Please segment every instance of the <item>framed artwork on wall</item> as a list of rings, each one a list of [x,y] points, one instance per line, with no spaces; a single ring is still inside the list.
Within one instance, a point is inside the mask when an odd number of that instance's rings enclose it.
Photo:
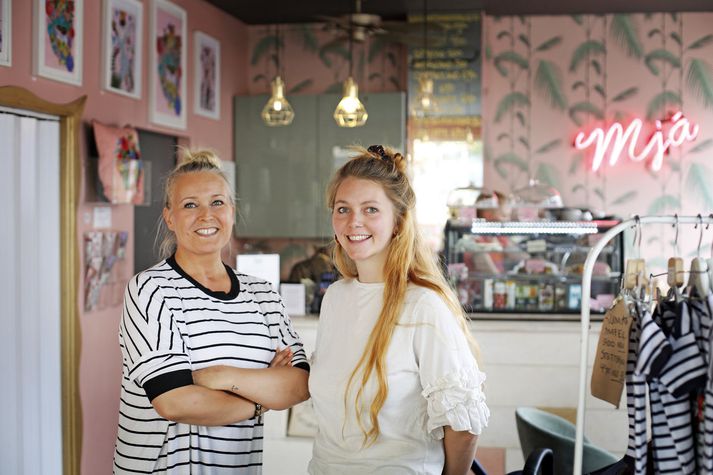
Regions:
[[[103,47],[103,87],[109,91],[137,99],[141,99],[142,63],[143,4],[137,0],[104,0],[103,25],[102,37]]]
[[[34,0],[34,39],[33,56],[34,74],[47,78],[75,85],[82,85],[83,49],[83,0]]]
[[[194,112],[199,115],[215,119],[220,119],[220,65],[221,61],[220,44],[218,40],[202,32],[196,31],[194,35],[194,77],[193,81],[194,87]]]
[[[12,44],[11,21],[11,8],[12,0],[0,0],[0,65],[5,66],[11,66],[11,50]]]
[[[152,0],[151,7],[150,34],[150,64],[151,70],[149,76],[149,120],[156,124],[179,129],[186,129],[186,83],[187,45],[186,41],[187,19],[185,10],[166,0]]]

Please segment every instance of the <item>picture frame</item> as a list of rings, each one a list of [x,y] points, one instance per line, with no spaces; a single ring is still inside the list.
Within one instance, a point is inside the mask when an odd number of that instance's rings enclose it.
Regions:
[[[11,58],[12,46],[12,24],[11,20],[12,16],[12,0],[0,0],[0,66],[11,66],[12,64]]]
[[[194,34],[194,52],[193,56],[194,112],[199,115],[217,120],[220,120],[220,92],[221,56],[220,42],[216,39],[197,30]]]
[[[84,0],[34,0],[33,35],[34,39],[33,52],[33,73],[38,76],[78,86],[82,86],[83,54],[83,12]]]
[[[137,0],[104,0],[102,43],[103,58],[102,65],[102,78],[104,90],[136,99],[141,99],[142,86],[143,16],[143,4]]]
[[[185,129],[187,118],[186,108],[187,34],[187,17],[184,9],[166,0],[151,0],[150,36],[149,40],[150,48],[149,103],[149,120],[155,124],[178,129]]]

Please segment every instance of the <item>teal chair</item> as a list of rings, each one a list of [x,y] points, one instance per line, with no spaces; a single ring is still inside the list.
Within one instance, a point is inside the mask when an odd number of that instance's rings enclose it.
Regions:
[[[564,418],[548,412],[529,407],[516,408],[516,423],[523,455],[526,460],[535,449],[546,448],[552,449],[554,457],[554,475],[571,475],[573,471],[575,440],[575,426]],[[589,473],[617,462],[618,458],[612,454],[590,443],[585,437],[583,447],[583,454],[582,473]]]

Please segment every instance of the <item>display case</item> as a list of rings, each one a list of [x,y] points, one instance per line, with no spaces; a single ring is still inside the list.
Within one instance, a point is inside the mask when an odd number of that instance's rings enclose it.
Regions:
[[[445,227],[445,258],[449,278],[467,313],[556,314],[579,314],[581,306],[583,269],[587,254],[604,233],[620,221],[612,220],[569,222],[565,221],[507,222],[493,222],[477,219],[470,222],[450,220]],[[620,234],[607,244],[594,266],[591,294],[592,313],[605,312],[618,292],[623,266],[623,235]]]

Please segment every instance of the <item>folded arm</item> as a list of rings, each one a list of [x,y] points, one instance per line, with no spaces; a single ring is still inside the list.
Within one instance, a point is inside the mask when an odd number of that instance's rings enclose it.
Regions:
[[[256,407],[255,403],[238,396],[221,391],[213,390],[193,384],[172,389],[157,396],[151,401],[158,414],[165,419],[182,423],[205,426],[219,426],[231,424],[254,418]]]

